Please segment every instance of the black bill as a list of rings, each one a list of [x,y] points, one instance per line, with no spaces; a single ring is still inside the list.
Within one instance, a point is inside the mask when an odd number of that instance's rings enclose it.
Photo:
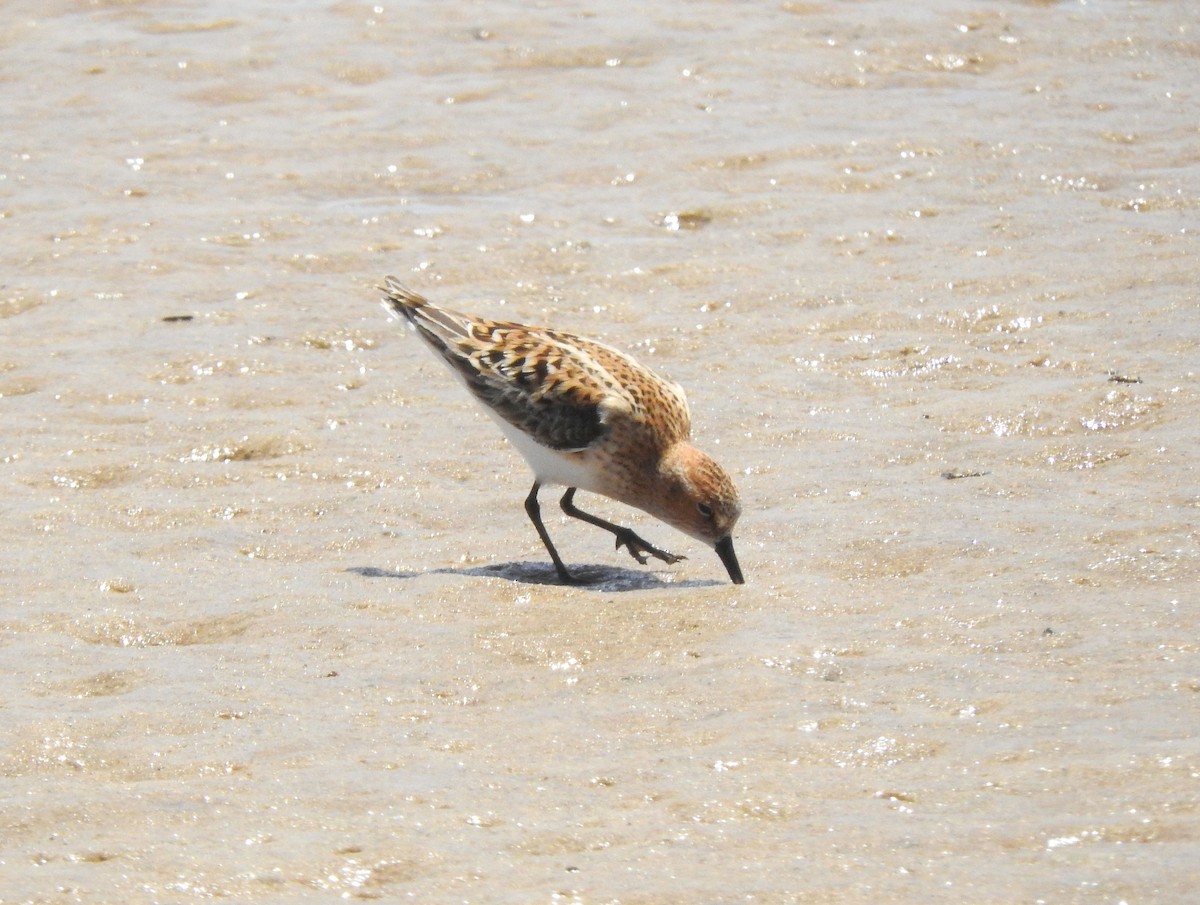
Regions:
[[[731,536],[727,536],[716,543],[715,548],[718,555],[725,566],[733,583],[738,584],[744,584],[744,578],[736,557]]]

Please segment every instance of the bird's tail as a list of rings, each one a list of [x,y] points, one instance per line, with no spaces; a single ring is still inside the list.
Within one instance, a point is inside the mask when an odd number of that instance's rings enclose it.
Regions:
[[[444,348],[447,344],[469,335],[469,317],[437,307],[419,294],[405,286],[392,276],[387,276],[382,290],[385,294],[382,305],[394,315],[403,317],[437,348]]]
[[[402,315],[411,320],[416,310],[429,306],[429,301],[419,294],[400,283],[395,277],[390,275],[385,278],[385,285],[379,288],[385,292],[384,305],[396,315]]]

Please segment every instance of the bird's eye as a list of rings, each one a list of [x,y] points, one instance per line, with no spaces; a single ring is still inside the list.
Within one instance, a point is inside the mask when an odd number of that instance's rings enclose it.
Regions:
[[[714,512],[711,506],[702,502],[698,504],[698,510],[703,517],[707,519],[712,519]]]

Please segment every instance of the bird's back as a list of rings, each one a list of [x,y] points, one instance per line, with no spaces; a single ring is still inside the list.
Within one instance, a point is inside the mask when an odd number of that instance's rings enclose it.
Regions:
[[[479,318],[435,306],[389,276],[385,288],[389,307],[410,322],[425,341],[450,365],[480,402],[545,446],[559,450],[584,450],[611,429],[646,434],[647,440],[656,450],[690,436],[690,413],[681,387],[659,377],[631,357],[601,342],[554,330]]]

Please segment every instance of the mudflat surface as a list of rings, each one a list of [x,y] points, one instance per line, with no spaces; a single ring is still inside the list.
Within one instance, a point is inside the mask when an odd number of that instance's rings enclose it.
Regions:
[[[0,583],[0,902],[385,901],[515,903],[1149,903],[1194,901],[1200,824],[1197,406],[1200,170],[1195,156],[1200,40],[1189,4],[1006,2],[467,4],[61,2],[7,3],[0,33],[0,91],[6,122],[0,171]],[[593,583],[560,588],[521,504],[531,481],[524,464],[438,361],[376,303],[386,273],[450,307],[582,333],[623,348],[688,388],[697,442],[736,475],[746,510],[735,539],[748,584],[733,588],[713,553],[637,512],[582,494],[579,503],[690,559],[639,567],[597,529],[546,513],[561,554]]]

